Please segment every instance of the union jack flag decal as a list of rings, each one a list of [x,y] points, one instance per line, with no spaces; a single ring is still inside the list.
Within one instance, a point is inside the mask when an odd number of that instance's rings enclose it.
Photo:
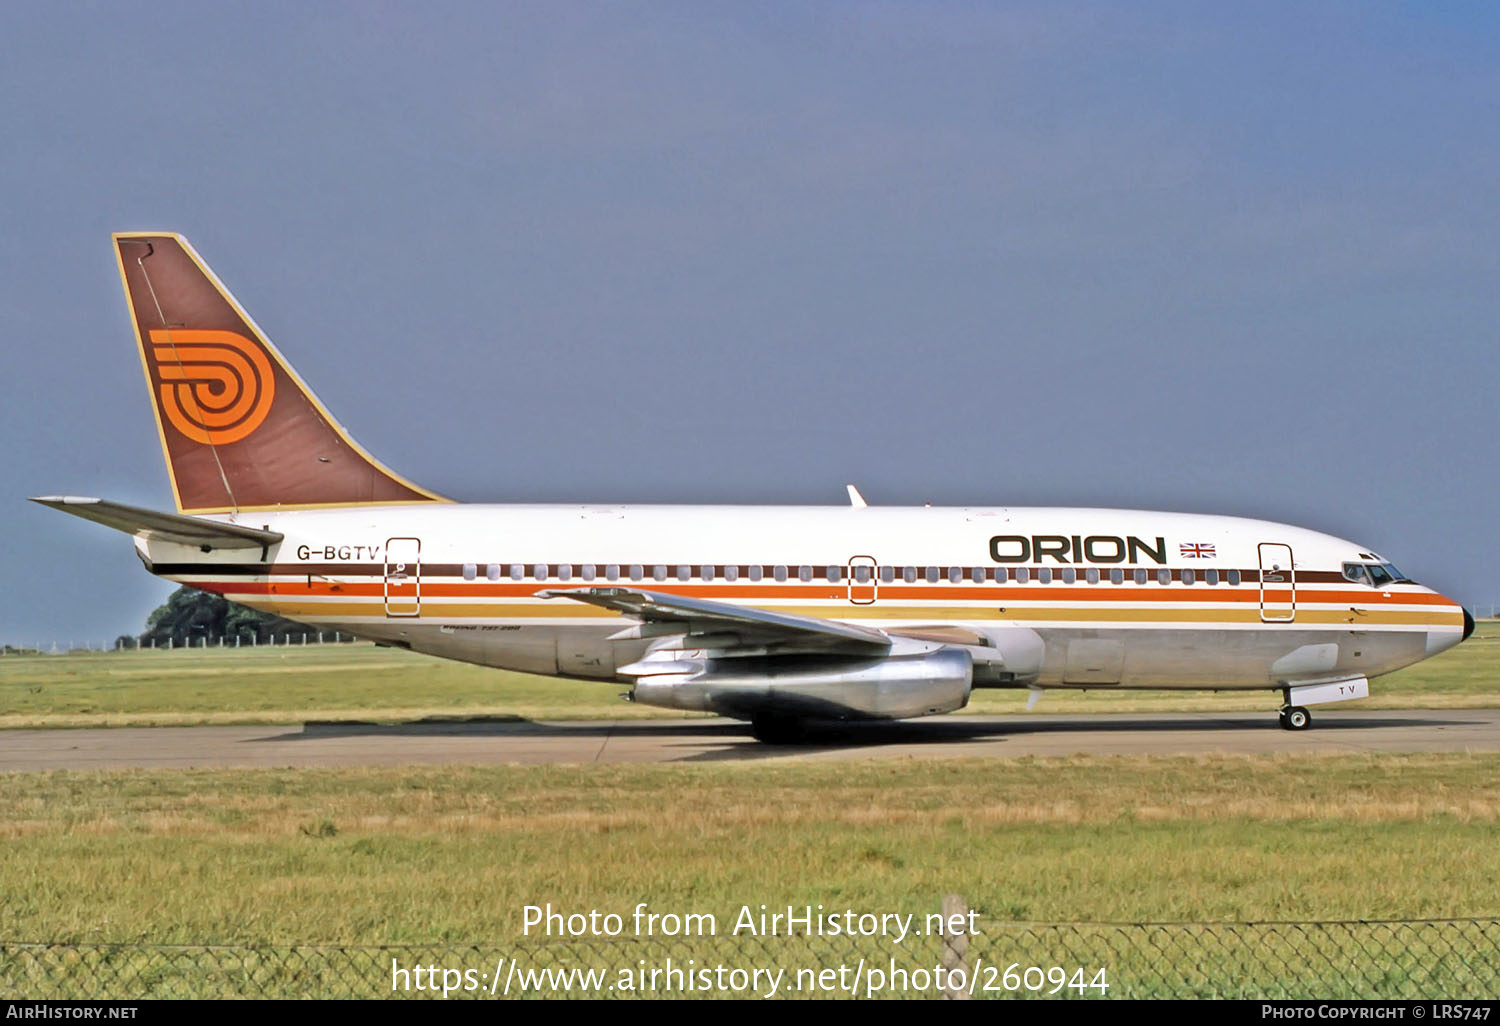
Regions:
[[[1180,555],[1184,558],[1214,558],[1216,553],[1214,544],[1192,543],[1180,543]]]

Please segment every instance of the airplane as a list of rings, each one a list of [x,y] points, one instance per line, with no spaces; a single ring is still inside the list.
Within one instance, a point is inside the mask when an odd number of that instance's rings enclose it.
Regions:
[[[97,499],[50,495],[33,501],[130,534],[148,572],[263,611],[413,651],[512,671],[627,684],[633,702],[745,719],[762,742],[794,742],[817,720],[891,720],[951,712],[967,705],[974,687],[1029,689],[1028,710],[1047,689],[1189,689],[1280,692],[1280,726],[1301,731],[1312,724],[1308,706],[1368,697],[1370,680],[1449,649],[1473,633],[1474,619],[1459,603],[1411,580],[1367,546],[1298,527],[1238,517],[1109,509],[871,506],[851,484],[848,506],[517,505],[457,503],[397,475],[356,444],[180,233],[125,231],[112,238],[176,505],[170,513]]]

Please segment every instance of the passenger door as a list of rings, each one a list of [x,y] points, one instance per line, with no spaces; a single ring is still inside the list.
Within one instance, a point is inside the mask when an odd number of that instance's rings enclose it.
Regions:
[[[1258,547],[1260,568],[1260,614],[1263,622],[1292,622],[1295,618],[1295,576],[1291,546],[1278,543],[1260,543]]]
[[[865,555],[851,557],[847,566],[848,578],[848,593],[849,601],[854,604],[874,604],[877,598],[878,583],[877,576],[877,562],[873,557]]]
[[[420,540],[412,537],[397,537],[388,539],[385,546],[384,585],[385,613],[391,617],[417,617],[420,612]]]

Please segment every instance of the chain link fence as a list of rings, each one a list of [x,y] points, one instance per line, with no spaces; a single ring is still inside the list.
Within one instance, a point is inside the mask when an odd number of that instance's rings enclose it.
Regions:
[[[1493,999],[1500,994],[1500,918],[1458,920],[1230,923],[1012,923],[978,920],[972,933],[910,935],[902,942],[883,936],[817,936],[594,937],[469,944],[200,946],[0,943],[0,994],[30,999],[489,997],[750,997],[996,997],[1342,999]]]

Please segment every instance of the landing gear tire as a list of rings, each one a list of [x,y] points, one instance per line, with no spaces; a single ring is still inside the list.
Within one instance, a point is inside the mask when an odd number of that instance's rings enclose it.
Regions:
[[[1283,728],[1288,730],[1299,731],[1308,729],[1311,724],[1311,716],[1307,709],[1302,707],[1291,707],[1282,711],[1280,715],[1280,721]]]
[[[806,740],[807,733],[806,726],[801,720],[767,716],[754,718],[751,722],[752,735],[756,740],[766,744],[781,745],[799,744]]]

